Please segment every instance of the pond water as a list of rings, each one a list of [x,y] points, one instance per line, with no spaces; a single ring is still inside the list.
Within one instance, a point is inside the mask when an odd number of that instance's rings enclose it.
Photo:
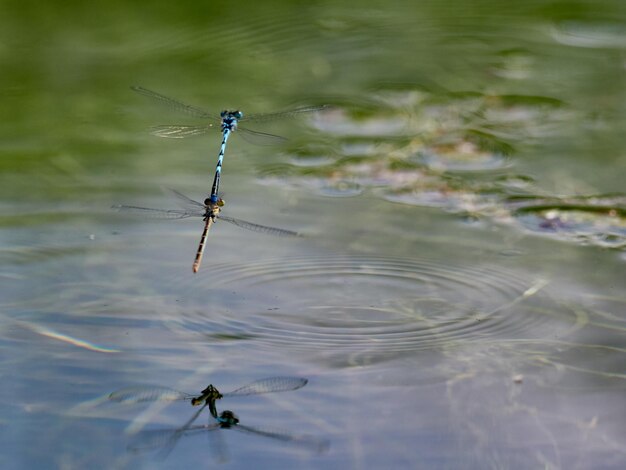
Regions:
[[[41,4],[8,1],[0,4],[0,91],[4,119],[0,128],[0,377],[0,467],[5,468],[304,468],[625,468],[626,207],[624,135],[626,131],[626,9],[623,1],[451,1],[443,2],[243,2],[205,6],[195,2],[164,3],[143,9],[124,2]],[[173,188],[201,202],[210,190],[221,139],[219,132],[187,139],[161,139],[150,134],[151,125],[202,123],[130,91],[138,84],[218,114],[224,108],[266,113],[301,105],[330,105],[321,112],[249,127],[289,138],[279,145],[253,145],[235,132],[228,144],[221,181],[224,215],[299,232],[303,237],[278,239],[217,221],[209,234],[203,265],[196,275],[191,269],[203,224],[200,219],[165,220],[130,216],[112,210],[116,203],[177,210],[177,202],[162,188]],[[274,375],[302,377],[309,380],[300,390],[217,401],[217,409],[235,411],[242,426],[184,435],[166,450],[135,448],[144,431],[181,427],[194,413],[188,402],[123,404],[106,399],[110,393],[127,387],[162,386],[199,394],[210,382],[223,392]],[[278,429],[281,436],[241,432],[245,426]],[[215,422],[206,411],[196,424]]]

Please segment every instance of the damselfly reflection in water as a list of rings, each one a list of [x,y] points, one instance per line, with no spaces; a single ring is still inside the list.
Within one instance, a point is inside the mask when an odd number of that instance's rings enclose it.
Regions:
[[[210,383],[200,394],[190,394],[166,387],[154,386],[135,386],[122,389],[111,393],[108,398],[112,401],[128,404],[157,401],[189,401],[194,406],[203,405],[193,418],[192,423],[207,405],[213,417],[217,419],[217,412],[215,406],[215,401],[224,398],[237,397],[277,392],[292,391],[303,387],[308,383],[308,379],[295,377],[270,377],[255,381],[229,392],[222,393]]]
[[[214,421],[204,425],[183,426],[177,429],[163,429],[145,430],[138,433],[133,440],[133,443],[128,446],[129,450],[136,452],[141,452],[160,449],[162,457],[167,456],[181,437],[193,436],[223,429],[233,429],[245,433],[268,438],[300,446],[315,452],[323,452],[328,448],[329,444],[327,440],[318,438],[314,436],[305,434],[294,434],[281,430],[252,426],[241,424],[239,419],[231,410],[226,410],[214,417]],[[225,444],[222,440],[220,433],[211,433],[213,448],[220,462],[224,462],[228,460]]]
[[[238,125],[240,121],[249,122],[264,122],[288,118],[303,114],[317,112],[328,108],[328,105],[314,106],[304,106],[281,112],[262,114],[253,114],[246,117],[240,110],[223,110],[218,116],[195,106],[188,105],[150,90],[134,85],[131,89],[143,95],[153,99],[169,107],[197,118],[208,120],[207,124],[199,126],[189,125],[164,125],[153,127],[153,134],[160,137],[171,138],[184,138],[203,134],[211,130],[221,130],[222,138],[210,200],[215,205],[218,201],[218,196],[220,176],[227,143],[230,134],[237,130],[248,142],[262,144],[271,144],[283,142],[285,138],[280,136],[251,130]]]
[[[292,391],[303,387],[308,383],[308,379],[295,377],[271,377],[255,381],[229,392],[222,393],[210,383],[200,394],[190,394],[166,387],[154,386],[137,386],[125,388],[111,393],[108,398],[112,401],[125,404],[159,401],[188,401],[194,406],[202,405],[183,426],[174,431],[170,430],[166,433],[167,439],[161,438],[161,445],[165,444],[167,449],[171,450],[180,437],[186,433],[207,405],[211,414],[220,423],[215,404],[216,400],[224,398],[237,397],[277,392]]]
[[[205,199],[204,204],[191,199],[177,191],[171,190],[173,194],[177,197],[183,209],[174,209],[168,210],[125,205],[115,205],[113,208],[125,213],[130,213],[148,217],[168,219],[180,219],[192,217],[202,217],[205,223],[193,266],[193,273],[198,272],[203,256],[207,235],[213,223],[218,219],[249,230],[277,236],[298,237],[299,233],[292,231],[258,224],[234,218],[224,216],[220,214],[224,201],[219,197],[215,203],[211,198]]]

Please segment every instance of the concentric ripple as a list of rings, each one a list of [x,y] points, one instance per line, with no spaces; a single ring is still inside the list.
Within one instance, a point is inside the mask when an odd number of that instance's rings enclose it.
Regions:
[[[536,339],[555,334],[563,337],[579,324],[574,314],[562,306],[554,303],[547,292],[549,282],[544,279],[523,276],[494,266],[454,266],[431,261],[381,257],[339,256],[319,258],[308,257],[226,266],[214,266],[211,287],[218,291],[234,290],[244,292],[248,302],[243,308],[249,311],[219,311],[213,305],[209,311],[199,307],[178,317],[177,323],[184,328],[202,332],[215,340],[244,339],[268,346],[305,351],[317,350],[330,354],[362,353],[387,356],[434,348],[438,349],[463,342],[528,338]],[[190,288],[197,292],[207,283],[198,278]]]

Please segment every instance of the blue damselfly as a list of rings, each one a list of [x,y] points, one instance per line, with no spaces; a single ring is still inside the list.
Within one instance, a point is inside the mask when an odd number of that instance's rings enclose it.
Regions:
[[[191,199],[177,191],[171,190],[173,194],[177,197],[182,209],[174,209],[168,210],[126,205],[114,205],[113,208],[125,213],[140,215],[146,217],[165,219],[182,219],[192,217],[202,217],[205,223],[200,241],[192,269],[194,273],[198,272],[202,259],[205,247],[207,235],[213,223],[218,219],[249,230],[268,234],[276,236],[281,236],[296,237],[300,235],[297,232],[263,225],[221,215],[221,209],[225,202],[219,197],[214,203],[211,198],[206,198],[203,204]]]
[[[218,116],[195,106],[188,105],[150,90],[137,86],[132,86],[132,90],[157,101],[167,106],[196,118],[208,120],[207,124],[199,126],[189,125],[161,125],[153,128],[153,134],[160,137],[171,138],[185,138],[203,134],[211,130],[219,130],[222,134],[222,141],[218,157],[214,179],[210,197],[212,203],[216,204],[218,200],[219,185],[222,165],[228,139],[231,133],[238,131],[244,139],[254,143],[277,143],[287,140],[283,137],[253,130],[239,126],[239,122],[263,122],[292,117],[302,114],[315,112],[327,109],[328,105],[314,106],[304,106],[280,112],[259,114],[254,114],[246,116],[239,110],[223,110]]]

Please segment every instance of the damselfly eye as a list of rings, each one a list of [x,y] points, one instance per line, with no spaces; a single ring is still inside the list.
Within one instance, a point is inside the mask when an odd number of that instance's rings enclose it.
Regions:
[[[210,198],[206,198],[204,201],[204,205],[207,206],[205,205],[209,205],[211,204],[211,200]],[[219,202],[218,203],[219,205]]]
[[[223,110],[222,112],[221,110],[220,117],[222,117],[223,118],[227,116],[228,112],[227,110]]]
[[[233,114],[236,119],[241,119],[243,117],[243,113],[240,111],[235,111]]]
[[[221,198],[219,198],[217,202],[217,205],[220,207],[224,206],[225,203],[223,199]]]

